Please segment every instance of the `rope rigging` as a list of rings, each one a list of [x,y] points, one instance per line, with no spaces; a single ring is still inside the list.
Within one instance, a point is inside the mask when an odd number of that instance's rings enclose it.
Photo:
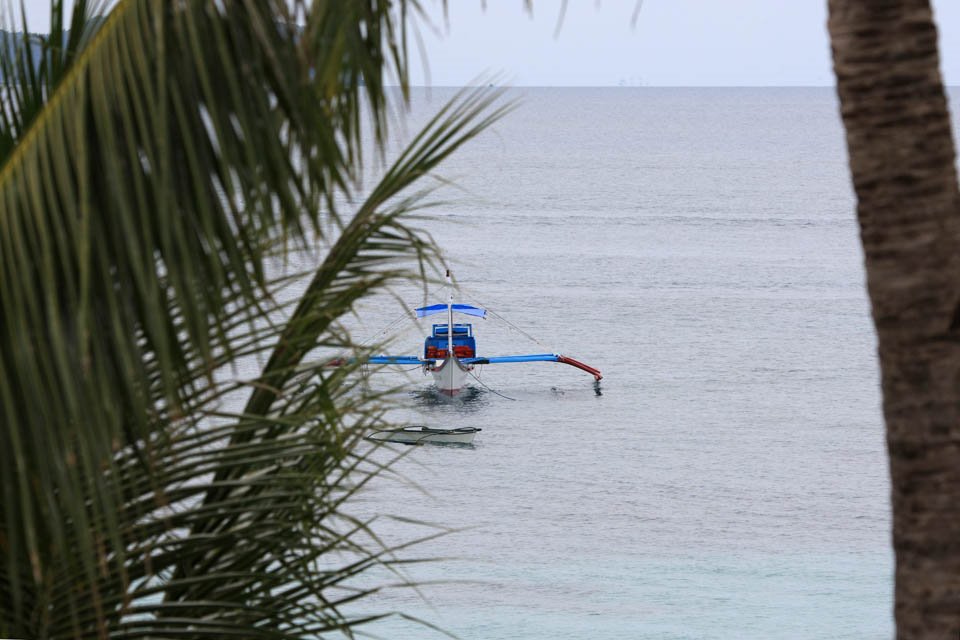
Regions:
[[[508,396],[495,390],[487,385],[478,377],[471,371],[468,371],[469,375],[475,379],[479,384],[489,391],[499,396],[512,401],[517,401],[517,399]]]
[[[489,315],[507,325],[507,326],[533,342],[548,351],[552,351],[552,349],[535,337],[496,312],[473,297],[473,294],[467,292],[465,288],[461,286],[460,290],[463,295],[468,297],[464,297],[469,301],[485,309]]]

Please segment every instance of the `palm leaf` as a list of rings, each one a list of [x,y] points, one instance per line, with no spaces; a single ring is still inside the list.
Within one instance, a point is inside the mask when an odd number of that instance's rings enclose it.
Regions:
[[[413,227],[429,191],[414,184],[502,112],[492,108],[495,94],[459,95],[401,155],[351,217],[343,217],[336,204],[355,195],[361,163],[362,115],[367,110],[380,146],[386,141],[387,72],[406,82],[405,34],[409,2],[396,9],[388,2],[170,2],[119,1],[93,34],[88,4],[79,2],[68,41],[56,26],[38,67],[27,50],[0,61],[7,85],[0,135],[0,224],[0,393],[4,422],[0,467],[3,496],[0,508],[0,636],[301,637],[349,629],[361,621],[344,617],[334,591],[373,566],[392,564],[391,550],[369,545],[371,529],[347,515],[344,504],[383,467],[355,449],[362,431],[383,421],[382,396],[364,391],[351,367],[329,371],[309,363],[316,348],[354,349],[338,321],[362,297],[408,277],[420,277],[439,259],[427,235]],[[300,301],[282,295],[291,278],[271,270],[272,259],[314,237],[329,249]],[[263,355],[266,369],[254,382],[235,382],[235,365]],[[346,554],[350,562],[331,566],[331,554]]]

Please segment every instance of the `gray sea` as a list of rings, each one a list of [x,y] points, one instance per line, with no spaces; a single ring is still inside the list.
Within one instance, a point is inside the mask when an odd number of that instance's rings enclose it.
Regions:
[[[556,363],[487,365],[462,400],[440,401],[420,372],[379,372],[370,377],[409,376],[410,386],[394,416],[403,422],[482,428],[473,448],[412,447],[390,475],[373,483],[354,504],[356,514],[392,514],[448,527],[454,532],[409,550],[406,557],[441,557],[442,561],[404,568],[408,578],[440,584],[388,591],[364,603],[364,610],[402,610],[466,639],[657,639],[888,638],[893,636],[889,492],[875,348],[838,108],[833,89],[514,89],[520,108],[453,157],[439,173],[458,185],[439,194],[449,202],[425,225],[445,249],[464,292],[460,300],[485,305],[512,324],[494,318],[475,322],[481,355],[560,351],[603,370],[602,395],[596,395],[590,375]],[[382,638],[441,638],[441,633],[399,617],[367,627]],[[409,128],[413,131],[452,94],[449,90],[415,93]],[[397,301],[386,299],[368,305],[362,330],[372,334],[398,316]],[[376,529],[392,544],[431,530],[383,518]],[[394,352],[416,354],[427,322],[397,334]],[[413,289],[411,306],[424,301]]]

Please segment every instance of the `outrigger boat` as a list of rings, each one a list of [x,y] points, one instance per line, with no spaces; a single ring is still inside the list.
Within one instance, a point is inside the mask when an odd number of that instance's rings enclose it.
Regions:
[[[384,355],[369,357],[368,362],[372,364],[418,365],[431,374],[439,391],[447,395],[457,395],[463,388],[470,374],[477,365],[535,362],[556,362],[572,366],[591,374],[597,385],[603,376],[599,370],[572,358],[556,353],[477,357],[476,341],[471,323],[454,323],[453,314],[457,313],[473,317],[485,318],[488,312],[484,309],[466,304],[455,304],[451,285],[451,292],[447,304],[437,304],[415,309],[417,318],[421,318],[446,312],[447,320],[446,324],[433,324],[431,334],[425,338],[423,356],[392,356]],[[450,274],[448,270],[447,279],[450,283]]]
[[[376,431],[366,437],[370,441],[386,441],[407,444],[447,444],[468,445],[472,444],[474,437],[482,429],[474,427],[463,427],[452,429],[433,429],[419,424],[406,427]]]

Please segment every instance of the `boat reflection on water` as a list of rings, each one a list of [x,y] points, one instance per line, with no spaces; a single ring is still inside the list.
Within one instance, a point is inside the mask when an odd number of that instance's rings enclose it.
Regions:
[[[452,408],[458,410],[475,411],[489,404],[490,399],[486,390],[471,386],[464,387],[458,395],[452,396],[442,393],[436,386],[430,386],[416,389],[409,392],[410,397],[418,408]]]

